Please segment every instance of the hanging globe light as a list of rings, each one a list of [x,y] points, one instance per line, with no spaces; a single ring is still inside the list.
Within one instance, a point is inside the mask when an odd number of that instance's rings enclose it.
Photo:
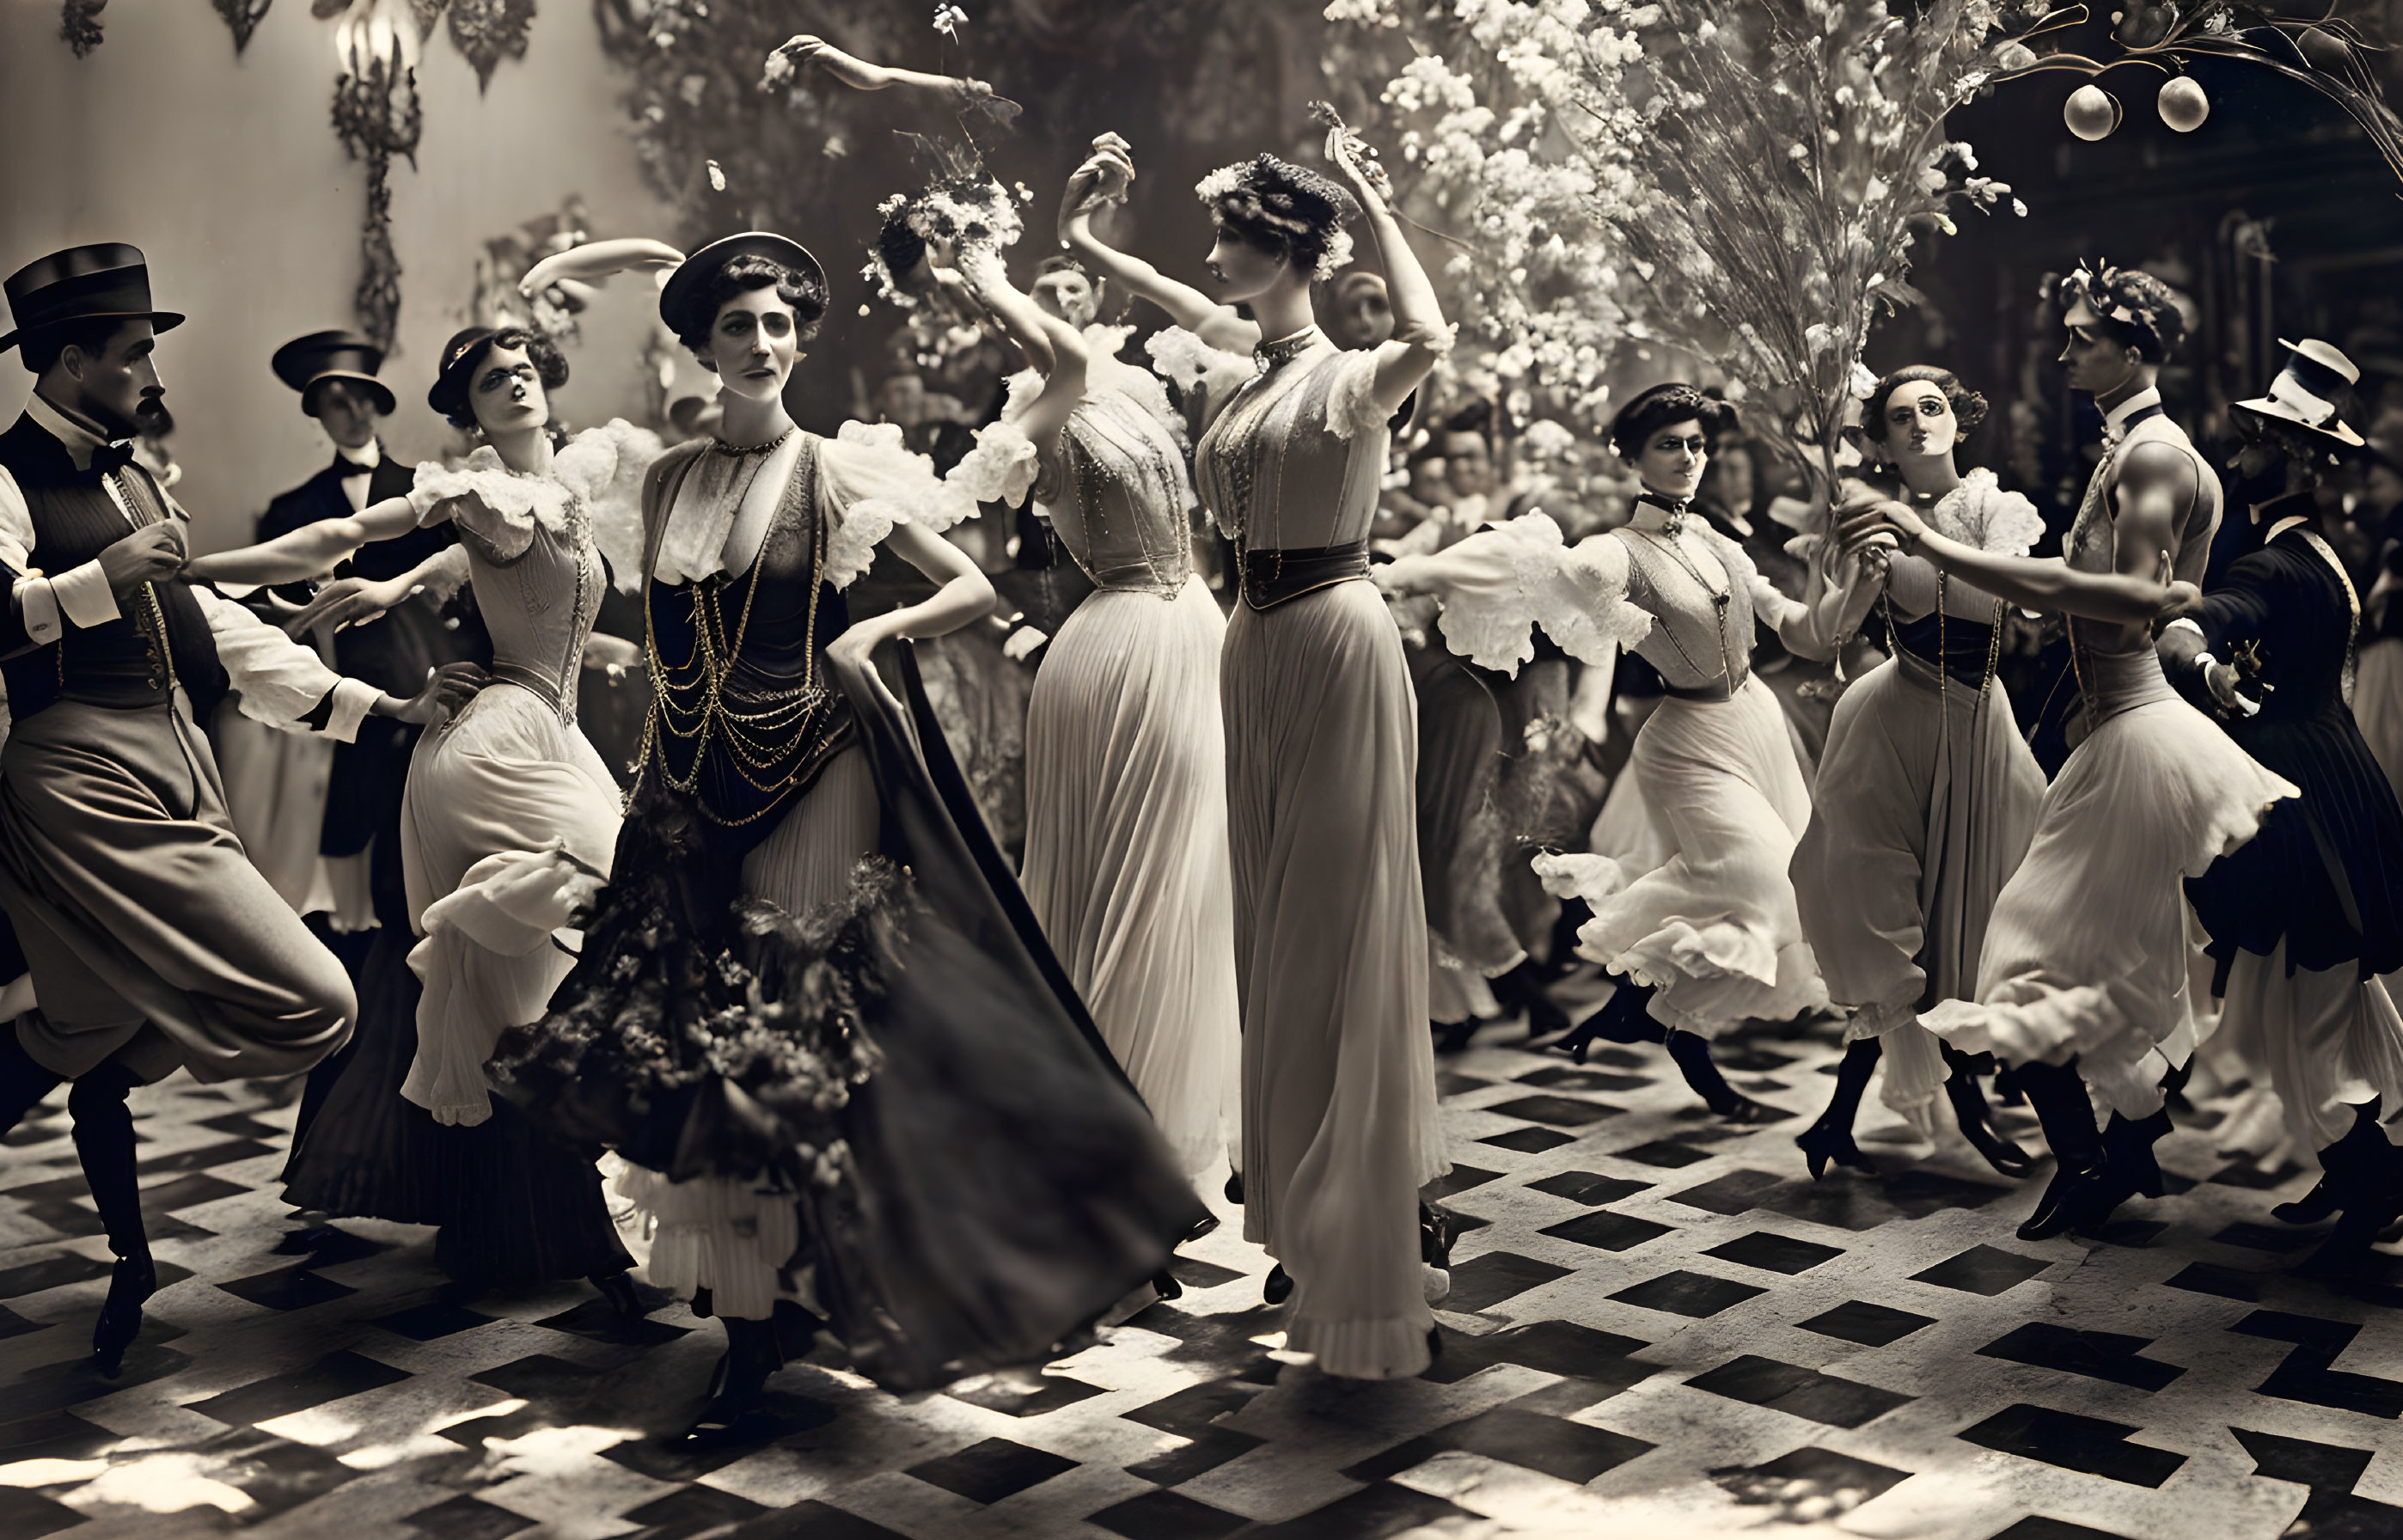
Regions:
[[[2068,97],[2063,109],[2064,122],[2070,132],[2079,139],[2090,142],[2101,141],[2114,132],[2121,120],[2122,112],[2119,103],[2098,86],[2090,83],[2080,87]]]
[[[2160,118],[2174,131],[2183,133],[2194,132],[2206,120],[2211,108],[2210,101],[2200,84],[2189,76],[2180,76],[2168,80],[2160,90],[2157,103]]]

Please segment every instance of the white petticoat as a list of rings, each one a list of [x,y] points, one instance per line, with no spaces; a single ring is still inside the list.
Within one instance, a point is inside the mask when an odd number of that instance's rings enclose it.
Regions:
[[[1827,996],[1801,927],[1787,867],[1811,807],[1785,719],[1771,691],[1752,677],[1725,703],[1666,699],[1641,730],[1628,767],[1654,817],[1672,839],[1667,857],[1657,868],[1632,877],[1609,856],[1538,854],[1533,862],[1549,893],[1586,899],[1594,915],[1579,931],[1579,953],[1655,990],[1648,1012],[1668,1026],[1713,1037],[1748,1020],[1784,1020],[1827,1005]]]

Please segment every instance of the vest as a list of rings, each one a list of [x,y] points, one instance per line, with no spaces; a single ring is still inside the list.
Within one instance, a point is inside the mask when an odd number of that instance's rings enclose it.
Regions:
[[[58,640],[0,663],[12,717],[21,722],[63,698],[115,709],[140,709],[165,704],[176,684],[183,686],[197,719],[205,721],[229,690],[206,618],[185,584],[150,584],[121,601],[119,617],[90,630],[67,623]],[[62,574],[96,558],[132,530],[99,473],[77,470],[64,445],[29,417],[21,417],[0,439],[0,465],[13,476],[28,505],[34,531],[33,562],[46,574]],[[128,465],[114,473],[129,506],[146,523],[168,518],[165,495],[140,466]]]

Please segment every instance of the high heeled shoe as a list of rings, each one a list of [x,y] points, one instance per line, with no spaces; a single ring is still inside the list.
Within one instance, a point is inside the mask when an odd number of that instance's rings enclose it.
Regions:
[[[2272,1216],[2284,1223],[2296,1226],[2312,1226],[2327,1221],[2337,1214],[2340,1201],[2340,1188],[2330,1175],[2324,1174],[2302,1198],[2275,1205],[2270,1210]]]
[[[1445,1211],[1422,1202],[1420,1208],[1421,1259],[1424,1264],[1449,1270],[1451,1255],[1456,1236],[1451,1217]]]
[[[1815,1181],[1822,1179],[1828,1165],[1834,1164],[1868,1175],[1876,1174],[1877,1166],[1860,1151],[1850,1131],[1832,1124],[1815,1123],[1796,1137],[1794,1142],[1804,1153],[1811,1176]]]
[[[1281,1305],[1293,1295],[1295,1284],[1291,1276],[1281,1263],[1273,1266],[1263,1283],[1263,1300],[1270,1306]]]
[[[1168,1268],[1164,1267],[1149,1281],[1158,1299],[1163,1301],[1181,1297],[1184,1292],[1182,1283]]]
[[[108,1294],[93,1330],[93,1362],[102,1377],[113,1380],[121,1373],[123,1355],[138,1336],[143,1324],[143,1306],[158,1288],[154,1260],[146,1256],[120,1258],[116,1262]]]
[[[623,1269],[613,1272],[589,1275],[587,1281],[611,1308],[627,1322],[638,1321],[647,1315],[647,1310],[629,1272]]]

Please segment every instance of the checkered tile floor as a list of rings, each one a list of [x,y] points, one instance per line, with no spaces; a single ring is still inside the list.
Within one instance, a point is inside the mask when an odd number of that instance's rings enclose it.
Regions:
[[[2340,1296],[2282,1272],[2311,1242],[2266,1214],[2306,1183],[2217,1158],[2207,1107],[2162,1148],[2181,1194],[2132,1208],[2104,1242],[2018,1242],[2010,1232],[2035,1195],[1995,1180],[1956,1139],[1887,1177],[1807,1181],[1787,1123],[1732,1131],[1702,1117],[1658,1050],[1609,1050],[1582,1069],[1506,1046],[1517,1030],[1497,1029],[1445,1067],[1445,1109],[1457,1168],[1438,1190],[1462,1224],[1440,1360],[1424,1380],[1371,1386],[1332,1380],[1274,1356],[1280,1317],[1259,1301],[1264,1259],[1228,1225],[1188,1248],[1182,1300],[1151,1308],[1045,1373],[902,1402],[845,1373],[827,1351],[776,1379],[768,1413],[733,1443],[692,1450],[668,1437],[697,1403],[719,1335],[672,1303],[626,1330],[581,1285],[446,1303],[426,1231],[360,1221],[304,1235],[271,1195],[291,1114],[251,1088],[201,1089],[180,1079],[138,1094],[147,1194],[165,1283],[120,1381],[97,1380],[81,1360],[105,1284],[105,1251],[58,1109],[13,1133],[0,1156],[0,1536],[158,1539],[192,1533],[491,1540],[503,1536],[1102,1537],[1840,1534],[2027,1540],[2403,1536],[2403,1260],[2383,1283]],[[1766,1035],[1731,1055],[1730,1073],[1752,1094],[1808,1117],[1826,1095],[1833,1042]]]

